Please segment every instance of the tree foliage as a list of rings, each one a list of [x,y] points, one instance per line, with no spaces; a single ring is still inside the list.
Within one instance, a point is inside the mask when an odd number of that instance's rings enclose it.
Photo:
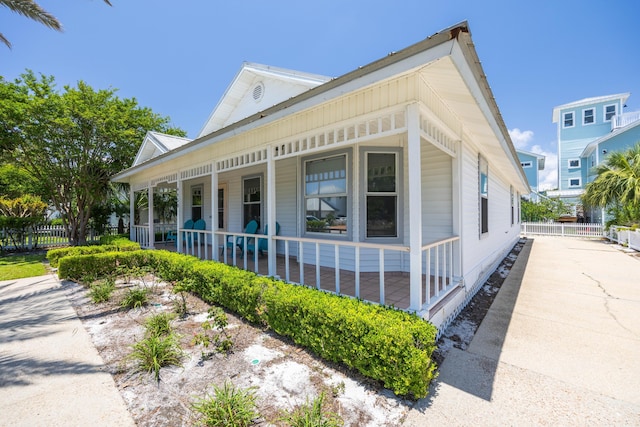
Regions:
[[[605,161],[596,167],[597,178],[586,185],[582,200],[585,205],[595,207],[608,208],[610,213],[614,214],[618,221],[631,222],[640,221],[640,141],[625,151],[618,151],[612,152],[606,157]]]
[[[18,248],[26,246],[25,239],[28,232],[44,222],[47,205],[38,196],[26,195],[25,196],[12,199],[0,197],[0,229],[4,230],[7,239],[13,247]]]
[[[522,221],[529,222],[536,222],[553,221],[558,219],[562,215],[568,214],[570,211],[570,206],[558,198],[553,198],[543,197],[539,202],[535,202],[527,200],[521,200],[521,211]]]
[[[95,90],[83,81],[79,81],[76,87],[65,86],[62,91],[57,91],[53,76],[36,76],[30,70],[13,82],[7,82],[0,77],[0,139],[5,160],[10,159],[17,166],[36,179],[42,187],[43,194],[62,215],[72,245],[85,243],[87,227],[94,208],[109,198],[109,180],[110,176],[130,166],[147,131],[153,130],[184,137],[185,131],[169,126],[169,118],[153,113],[150,109],[140,107],[135,99],[122,99],[117,97],[114,89]]]

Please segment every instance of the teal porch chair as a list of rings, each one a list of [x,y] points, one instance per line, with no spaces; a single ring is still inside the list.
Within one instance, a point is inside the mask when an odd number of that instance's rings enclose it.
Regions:
[[[167,241],[171,241],[177,244],[177,231],[171,230],[167,233],[166,239]],[[184,223],[183,229],[193,229],[194,225],[194,221],[190,219]],[[184,242],[185,237],[185,233],[183,232],[182,237]]]
[[[192,229],[195,230],[206,230],[206,223],[203,219],[199,219],[193,223]],[[193,235],[194,244],[198,242],[198,234],[196,233],[189,233],[188,240],[187,238],[189,247],[191,247],[191,236]]]
[[[240,236],[236,237],[235,242],[232,238],[232,236],[227,236],[226,245],[221,248],[221,256],[224,251],[226,246],[227,251],[232,250],[237,247],[241,252],[241,256],[243,255],[244,247],[244,237]],[[258,229],[258,224],[255,220],[251,220],[244,229],[243,233],[248,234],[255,234]],[[249,243],[249,241],[246,242]]]
[[[268,252],[268,239],[264,238],[258,238],[258,247],[257,247],[259,255],[262,256],[264,252]],[[254,253],[255,249],[255,238],[249,238],[247,242],[247,251],[252,254]],[[276,222],[276,228],[275,235],[279,235],[280,230],[280,226],[278,222]],[[264,235],[268,235],[268,225],[265,224]]]

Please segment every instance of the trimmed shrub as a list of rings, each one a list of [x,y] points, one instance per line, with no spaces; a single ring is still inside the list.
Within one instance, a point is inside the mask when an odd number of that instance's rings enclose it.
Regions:
[[[150,266],[161,278],[172,281],[181,280],[181,290],[198,294],[205,302],[223,306],[250,321],[270,328],[279,334],[290,338],[297,344],[307,348],[326,360],[342,363],[368,377],[379,381],[399,395],[421,398],[427,394],[430,381],[434,378],[436,365],[430,358],[435,349],[436,327],[413,314],[302,286],[289,284],[213,261],[200,261],[195,258],[164,251],[132,251],[66,257],[60,260],[58,273],[61,278],[78,279],[89,272],[99,277],[112,273],[118,267]]]
[[[130,251],[141,250],[140,245],[127,239],[120,238],[118,239],[113,239],[112,243],[107,244],[84,246],[80,246],[52,249],[48,251],[46,257],[49,261],[51,266],[55,268],[58,267],[60,259],[66,256],[84,255],[108,252],[117,251]],[[113,236],[105,236],[108,237],[115,237]]]

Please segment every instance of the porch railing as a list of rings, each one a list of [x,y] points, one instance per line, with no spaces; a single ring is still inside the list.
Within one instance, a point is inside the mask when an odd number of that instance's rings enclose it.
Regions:
[[[596,223],[547,223],[521,222],[521,234],[525,236],[528,235],[544,235],[568,237],[585,237],[602,238],[604,235],[604,229],[602,224]]]
[[[341,269],[348,270],[353,281],[353,289],[349,289],[349,294],[357,298],[385,305],[385,278],[387,274],[397,272],[404,274],[409,272],[409,247],[405,246],[282,236],[272,236],[276,243],[280,242],[279,254],[284,255],[284,265],[280,270],[287,282],[301,283],[338,294],[342,294]],[[422,274],[423,310],[434,306],[448,295],[460,282],[460,238],[455,236],[430,243],[422,247]],[[220,243],[214,246],[220,251],[220,261],[234,265],[246,270],[252,267],[255,272],[259,272],[261,263],[267,263],[269,258],[260,258],[256,250],[249,254],[247,243],[250,239],[267,238],[263,235],[215,231],[215,237]],[[361,273],[378,275],[377,298],[366,297],[361,291]],[[235,242],[241,237],[241,254],[236,251]],[[407,294],[409,296],[409,280],[407,275]],[[292,269],[291,260],[296,263],[297,268]],[[227,245],[227,241],[235,243]]]
[[[133,241],[139,243],[142,248],[150,248],[150,229],[148,225],[131,225],[131,229],[133,236]]]
[[[461,265],[460,262],[460,238],[455,236],[430,243],[422,247],[423,258],[424,286],[424,293],[426,300],[424,308],[429,309],[434,306],[443,299],[454,289],[460,284]]]

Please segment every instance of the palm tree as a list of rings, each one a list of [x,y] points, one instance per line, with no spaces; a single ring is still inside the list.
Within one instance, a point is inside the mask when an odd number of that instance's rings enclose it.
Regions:
[[[583,204],[594,207],[627,206],[631,212],[640,210],[640,141],[636,145],[624,151],[610,153],[606,160],[596,168],[597,178],[586,186],[582,198]]]
[[[43,24],[48,27],[58,31],[62,31],[62,25],[56,18],[45,10],[33,0],[0,0],[0,5],[7,7],[12,11]],[[4,43],[7,47],[11,48],[11,43],[7,40],[1,32],[0,34],[0,42]],[[106,3],[111,6],[110,0],[102,0]]]

